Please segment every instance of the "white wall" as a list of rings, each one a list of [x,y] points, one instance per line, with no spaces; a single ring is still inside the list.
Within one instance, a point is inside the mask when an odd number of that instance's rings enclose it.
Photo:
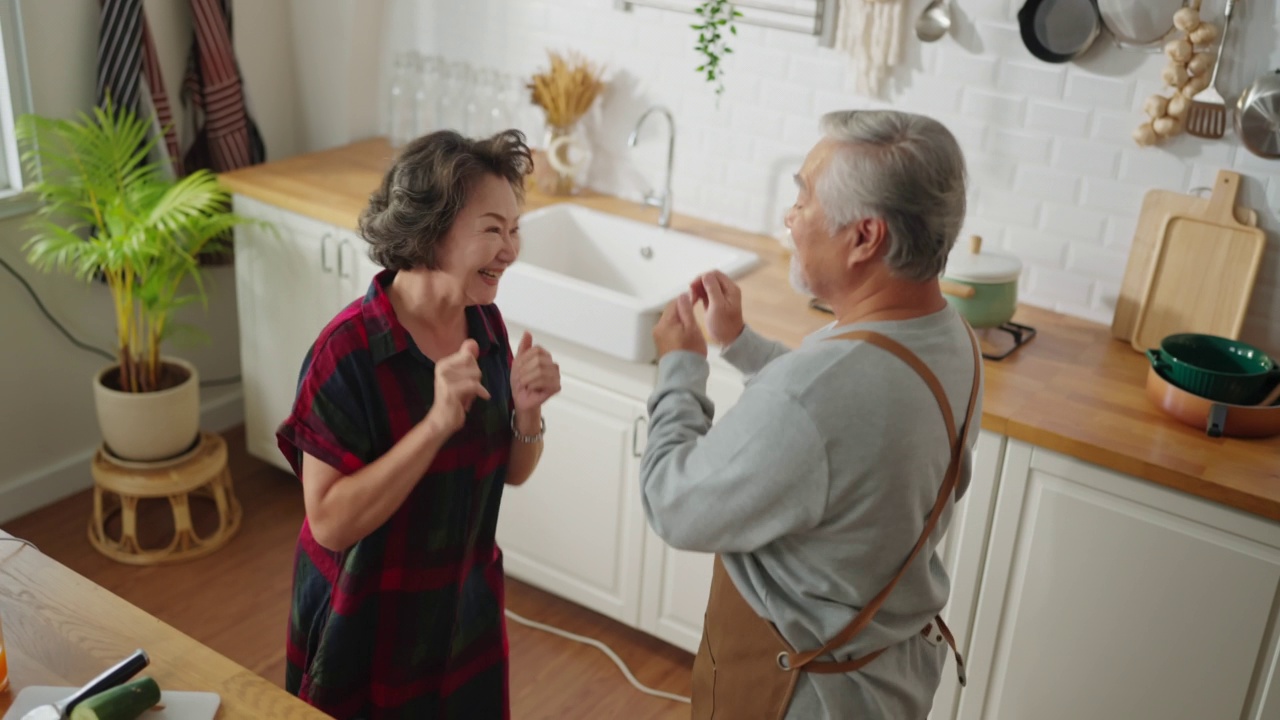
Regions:
[[[893,88],[881,102],[856,95],[842,56],[803,35],[743,26],[728,65],[727,90],[718,108],[710,88],[696,76],[690,15],[640,8],[628,13],[614,10],[612,0],[415,0],[419,10],[418,49],[526,75],[545,65],[545,50],[574,49],[608,65],[613,83],[591,124],[598,158],[590,184],[601,190],[638,198],[645,181],[658,184],[667,140],[659,122],[647,127],[643,147],[629,152],[624,141],[638,115],[650,104],[663,103],[673,109],[678,125],[674,195],[675,210],[755,231],[774,231],[794,192],[789,177],[817,136],[817,117],[832,109],[888,106],[929,114],[945,122],[959,137],[970,165],[972,202],[966,232],[984,235],[988,246],[1018,255],[1029,265],[1022,289],[1024,301],[1109,324],[1144,192],[1152,187],[1183,191],[1212,184],[1218,168],[1234,169],[1245,175],[1243,203],[1257,210],[1270,244],[1243,337],[1280,352],[1280,162],[1264,161],[1246,152],[1232,134],[1217,143],[1184,136],[1161,148],[1140,149],[1130,139],[1145,97],[1158,90],[1163,57],[1118,50],[1103,36],[1080,62],[1058,66],[1036,61],[1022,45],[1014,17],[1023,0],[968,0],[951,4],[957,14],[953,35],[929,46],[904,38],[904,56]],[[1231,97],[1265,69],[1280,67],[1279,0],[1238,2],[1229,54],[1218,82]],[[1204,0],[1205,16],[1220,20],[1224,0]],[[907,18],[914,19],[926,0],[909,0]]]
[[[100,439],[93,408],[90,377],[107,362],[70,345],[39,313],[29,296],[8,273],[0,273],[0,384],[0,523],[90,484],[87,461]],[[99,3],[95,0],[27,0],[21,3],[35,112],[66,118],[93,105]],[[239,0],[235,3],[237,48],[255,116],[273,159],[300,152],[297,103],[293,77],[290,9],[286,0]],[[25,217],[0,220],[0,256],[29,280],[50,310],[77,338],[111,350],[115,332],[107,291],[101,284],[87,285],[61,275],[39,275],[25,264],[20,247],[29,235],[22,227]],[[218,267],[208,271],[209,311],[193,306],[180,319],[203,330],[210,340],[203,344],[171,344],[166,351],[195,362],[204,380],[238,375],[239,355],[233,267]],[[187,3],[174,0],[148,0],[145,6],[162,60],[167,88],[176,109],[191,30]],[[241,421],[240,388],[236,385],[203,390],[204,426],[216,430]]]

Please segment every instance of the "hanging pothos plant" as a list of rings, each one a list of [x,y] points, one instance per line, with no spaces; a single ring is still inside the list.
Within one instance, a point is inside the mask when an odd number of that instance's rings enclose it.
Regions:
[[[690,26],[699,33],[695,50],[706,59],[695,70],[705,75],[706,80],[716,86],[715,92],[718,100],[724,90],[722,62],[725,56],[734,52],[727,44],[727,35],[737,35],[734,21],[743,16],[730,0],[707,0],[695,7],[694,12],[701,18],[701,22]]]

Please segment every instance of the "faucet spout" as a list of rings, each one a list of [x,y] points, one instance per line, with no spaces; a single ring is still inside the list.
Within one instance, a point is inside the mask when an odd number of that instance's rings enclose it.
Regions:
[[[668,127],[668,141],[667,158],[663,188],[661,195],[656,195],[651,191],[645,194],[645,205],[656,206],[660,208],[658,225],[665,228],[670,227],[672,196],[671,184],[673,167],[675,136],[676,131],[674,118],[670,110],[664,106],[656,105],[647,109],[640,117],[628,138],[628,146],[634,148],[637,143],[640,129],[651,114],[659,113],[666,118]]]

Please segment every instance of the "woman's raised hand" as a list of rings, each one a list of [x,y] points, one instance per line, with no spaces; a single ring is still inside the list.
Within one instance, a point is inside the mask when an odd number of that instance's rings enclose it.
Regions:
[[[432,406],[427,416],[427,421],[434,421],[441,429],[450,434],[464,426],[466,414],[475,398],[489,399],[491,394],[483,387],[481,370],[478,364],[479,348],[474,339],[466,339],[456,353],[440,359],[435,368],[434,397]]]

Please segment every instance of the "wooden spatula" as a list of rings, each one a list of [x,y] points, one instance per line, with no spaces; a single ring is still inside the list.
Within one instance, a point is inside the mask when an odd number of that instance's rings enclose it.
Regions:
[[[1216,139],[1224,137],[1226,126],[1226,105],[1225,100],[1215,87],[1216,80],[1221,64],[1222,55],[1228,39],[1228,32],[1233,11],[1236,0],[1227,0],[1224,15],[1224,26],[1217,53],[1217,58],[1207,87],[1195,95],[1187,112],[1185,129],[1187,133],[1201,138]]]

